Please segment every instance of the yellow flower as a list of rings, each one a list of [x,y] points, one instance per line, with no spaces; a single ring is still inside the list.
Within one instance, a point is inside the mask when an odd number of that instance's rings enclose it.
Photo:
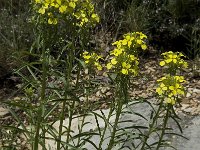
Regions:
[[[174,86],[169,86],[170,91],[171,90],[174,90]]]
[[[166,59],[166,63],[168,63],[172,62],[172,59]]]
[[[141,33],[140,34],[140,39],[144,39],[145,38],[146,40],[147,36],[145,34]]]
[[[148,47],[144,44],[142,44],[141,47],[143,50],[146,50],[147,48]]]
[[[57,4],[60,5],[61,5],[61,0],[56,0]]]
[[[183,90],[179,89],[177,89],[177,93],[181,95],[185,95],[185,92]]]
[[[128,44],[127,44],[130,49],[131,44],[132,46],[132,41],[128,41]]]
[[[129,55],[130,60],[132,60],[133,61],[137,59],[134,55]]]
[[[126,74],[128,74],[128,70],[127,69],[123,69],[121,70],[122,74],[128,75]]]
[[[138,44],[142,44],[142,39],[141,41],[140,39],[136,41]]]
[[[102,70],[102,66],[97,62],[95,62],[94,65],[96,66],[98,70]]]
[[[77,7],[76,6],[75,2],[69,2],[69,6],[73,8]]]
[[[48,24],[52,24],[56,25],[57,23],[57,19],[55,18],[49,18],[48,20]]]
[[[165,61],[161,61],[160,64],[160,66],[164,66],[165,65]]]
[[[162,89],[162,90],[166,90],[165,91],[168,89],[165,85],[166,84],[161,83],[160,86]]]
[[[62,13],[66,12],[67,6],[63,5],[59,7],[59,12]]]
[[[127,45],[127,40],[125,38],[122,42],[122,45]]]
[[[111,62],[113,65],[117,64],[117,62],[115,58],[114,57],[111,61]]]
[[[108,63],[106,67],[107,67],[108,71],[109,70],[111,69],[113,65],[110,63]]]
[[[91,17],[97,21],[98,22],[99,22],[99,18],[97,14],[92,14],[92,16]]]
[[[173,105],[174,105],[176,101],[174,101],[176,100],[171,97],[169,97],[166,99],[166,103]]]
[[[98,65],[97,68],[100,72],[102,70],[102,66]]]
[[[39,9],[38,12],[38,13],[43,14],[45,14],[45,8],[43,7]]]
[[[156,91],[159,95],[162,95],[163,93],[161,88],[157,88]]]
[[[41,0],[35,0],[36,5],[37,3],[41,3]]]
[[[83,58],[86,59],[90,59],[92,57],[89,55],[84,55]]]
[[[122,54],[123,50],[121,49],[114,49],[113,52],[110,53],[116,56],[120,56],[118,55]]]

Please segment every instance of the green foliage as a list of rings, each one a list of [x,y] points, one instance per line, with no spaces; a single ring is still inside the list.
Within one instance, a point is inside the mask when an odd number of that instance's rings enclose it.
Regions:
[[[197,57],[197,52],[199,56],[198,48],[194,47],[194,43],[199,44],[197,40],[194,41],[192,36],[190,36],[194,34],[194,27],[196,32],[198,27],[200,15],[200,2],[193,0],[166,0],[162,1],[156,0],[149,1],[143,0],[118,1],[116,0],[112,1],[106,0],[101,0],[98,6],[102,5],[105,7],[99,7],[99,11],[104,24],[107,23],[108,27],[112,30],[114,34],[121,35],[127,32],[134,31],[141,31],[145,33],[148,33],[149,37],[150,44],[160,49],[169,49],[173,51],[181,51],[185,53],[189,58],[193,58]]]
[[[28,8],[30,0],[10,0],[6,1],[1,1],[0,4],[0,19],[1,17],[0,24],[0,67],[4,68],[5,72],[0,72],[0,74],[8,73],[9,72],[15,67],[20,65],[18,60],[12,58],[14,57],[11,56],[23,57],[23,52],[30,48],[31,45],[33,40],[32,31],[32,26],[28,22],[29,15],[28,11],[29,7]]]
[[[131,99],[128,90],[139,71],[139,50],[147,50],[147,36],[141,32],[130,32],[124,35],[122,40],[117,40],[112,44],[116,47],[110,53],[107,67],[108,73],[112,79],[113,96],[109,100],[109,112],[107,116],[101,110],[99,115],[91,107],[91,103],[89,97],[99,83],[96,77],[97,70],[106,71],[105,64],[101,64],[101,56],[98,56],[88,45],[92,29],[99,20],[97,15],[94,11],[94,4],[89,0],[35,0],[31,2],[32,9],[31,20],[34,30],[32,45],[27,53],[35,59],[30,61],[22,60],[23,64],[15,71],[23,80],[23,87],[24,97],[5,103],[9,108],[10,112],[17,123],[13,125],[17,132],[23,134],[31,150],[48,149],[46,143],[50,140],[55,144],[57,150],[64,149],[64,150],[83,149],[85,145],[89,143],[95,149],[102,150],[104,142],[108,139],[107,150],[115,149],[115,145],[120,145],[122,149],[126,147],[124,144],[127,140],[132,142],[129,149],[137,148],[144,150],[148,148],[157,150],[161,147],[168,146],[163,138],[166,134],[168,119],[173,118],[180,128],[180,126],[177,120],[178,119],[172,105],[176,102],[171,102],[164,103],[165,98],[169,98],[165,95],[162,95],[155,109],[150,102],[143,100],[135,100],[130,104]],[[147,125],[137,125],[134,120],[131,126],[123,128],[120,127],[120,123],[125,123],[131,120],[120,120],[122,115],[127,113],[136,115],[147,122]],[[122,1],[116,0],[113,4],[111,0],[105,2],[107,6],[103,8],[109,10],[108,3],[116,11],[122,11],[121,16],[124,12],[129,11],[129,5],[132,1]],[[148,118],[137,112],[130,109],[130,105],[142,104],[147,103],[152,109],[152,115]],[[95,130],[85,131],[84,127],[92,123],[85,118],[92,115],[92,113],[95,118],[96,123]],[[170,52],[165,61],[171,67],[174,63],[178,65],[176,58],[178,53],[174,54]],[[177,88],[182,90],[177,94],[181,94],[183,87],[179,88],[174,82],[169,88],[175,93]],[[155,143],[149,143],[148,139],[155,133],[158,135]],[[16,111],[16,109],[22,110],[25,115],[26,123]],[[148,8],[156,8],[158,1],[152,1]],[[94,143],[91,136],[98,136],[100,140],[99,143]],[[15,147],[9,139],[13,139],[15,133],[8,137],[8,144]],[[77,131],[72,131],[75,120],[78,120],[77,127]],[[173,69],[169,69],[172,76],[176,71],[177,67],[173,65]],[[86,66],[93,70],[92,74],[88,73],[84,70]],[[101,127],[97,118],[101,118],[103,121],[104,128]],[[134,3],[135,7],[141,5],[142,1],[139,0]],[[182,82],[183,77],[176,77],[178,81]],[[84,62],[81,59],[79,54],[83,54]],[[143,8],[138,10],[133,13],[142,12]],[[110,136],[106,135],[106,130],[109,130]],[[162,126],[159,125],[162,118]],[[82,102],[81,97],[86,99]],[[113,122],[110,120],[114,116]],[[4,126],[5,131],[8,126]],[[58,123],[57,127],[53,126]],[[148,15],[145,11],[144,15]],[[23,70],[27,70],[25,74]],[[67,124],[64,123],[67,119]]]

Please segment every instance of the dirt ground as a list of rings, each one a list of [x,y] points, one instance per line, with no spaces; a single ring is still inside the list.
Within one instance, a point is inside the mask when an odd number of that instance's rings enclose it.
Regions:
[[[140,72],[139,77],[136,78],[133,83],[134,86],[130,87],[129,92],[133,99],[138,98],[151,99],[156,97],[155,91],[156,87],[156,80],[163,75],[163,71],[158,62],[162,59],[155,54],[151,54],[151,53],[140,59]],[[188,61],[189,65],[189,68],[182,71],[181,73],[185,78],[187,82],[184,84],[186,88],[186,96],[182,100],[181,105],[176,106],[176,113],[183,113],[186,115],[195,116],[200,115],[200,70],[193,70],[194,61]],[[17,83],[16,81],[17,77],[10,76],[1,81],[0,85],[0,125],[6,125],[10,122],[14,121],[11,115],[8,110],[2,102],[8,101],[20,96],[21,92],[16,88]],[[108,97],[112,95],[111,88],[107,87],[108,83],[105,82],[105,80],[102,80],[102,84],[103,83],[93,95],[91,95],[90,100],[93,102],[100,101],[99,109],[104,109],[109,108],[105,100],[106,96]]]

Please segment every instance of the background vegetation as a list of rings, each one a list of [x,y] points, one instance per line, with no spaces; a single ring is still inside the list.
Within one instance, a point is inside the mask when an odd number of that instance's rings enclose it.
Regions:
[[[101,21],[96,30],[96,32],[103,31],[103,33],[111,33],[111,35],[115,40],[124,33],[131,31],[141,31],[147,34],[150,38],[150,44],[159,51],[164,50],[183,51],[188,57],[193,59],[199,56],[200,51],[199,48],[200,41],[199,37],[200,29],[199,27],[200,23],[200,2],[196,0],[166,0],[162,1],[154,0],[126,0],[122,1],[118,0],[94,0],[97,9],[101,19]],[[34,36],[31,24],[29,22],[29,7],[30,0],[2,0],[0,3],[0,57],[0,77],[2,77],[13,69],[18,63],[12,57],[14,53],[16,57],[20,57],[24,51],[28,51],[33,40]]]
[[[100,21],[95,28],[93,25],[81,28],[75,24],[79,21],[74,14],[64,13],[55,7],[59,17],[53,16],[40,12],[40,4],[36,3],[34,7],[30,7],[30,0],[9,0],[0,2],[0,14],[1,18],[0,23],[0,81],[3,82],[12,75],[13,70],[20,76],[23,82],[23,103],[10,103],[10,107],[22,109],[27,115],[29,125],[34,125],[30,132],[13,110],[14,117],[27,133],[34,149],[38,149],[38,144],[45,146],[45,137],[46,133],[50,132],[51,126],[48,126],[50,114],[56,114],[54,121],[60,120],[59,135],[57,138],[52,129],[52,135],[57,143],[57,150],[64,146],[68,150],[68,145],[64,145],[61,140],[63,121],[66,117],[71,118],[67,132],[67,139],[66,143],[68,144],[70,139],[70,129],[74,114],[79,113],[84,116],[90,111],[88,97],[84,105],[79,101],[82,94],[87,97],[98,84],[95,77],[96,69],[92,70],[88,76],[88,72],[84,73],[80,71],[87,65],[87,63],[101,71],[103,67],[99,66],[99,62],[107,61],[108,57],[104,59],[94,53],[90,54],[85,52],[85,63],[79,59],[81,54],[87,50],[90,52],[94,49],[102,49],[101,53],[107,57],[111,43],[120,39],[125,33],[129,32],[140,31],[135,33],[141,39],[133,38],[135,42],[142,45],[134,48],[141,48],[146,50],[147,46],[142,44],[147,43],[146,34],[148,37],[150,48],[156,50],[158,54],[165,51],[181,51],[191,59],[198,61],[200,52],[199,46],[200,42],[199,30],[200,18],[200,5],[199,1],[179,0],[174,1],[170,0],[161,1],[155,0],[147,1],[149,0],[123,0],[94,0],[95,6],[100,17]],[[125,76],[131,70],[125,62],[128,61],[129,56],[123,58],[124,63],[118,62],[113,57],[110,64],[110,70],[113,64],[125,67],[124,72],[117,69],[121,67],[114,68],[119,71],[115,77],[109,77],[116,89],[116,98],[111,98],[111,114],[117,109],[116,117],[110,142],[108,146],[110,150],[116,144],[114,139],[117,132],[117,125],[122,112],[123,104],[128,102],[129,98],[128,95],[129,77]],[[154,113],[153,122],[142,146],[143,150],[147,145],[148,137],[153,131],[154,126],[160,113],[167,111],[162,129],[155,127],[161,134],[158,144],[157,149],[161,146],[167,123],[169,117],[176,117],[172,107],[177,101],[171,102],[172,98],[168,96],[168,105],[163,104],[164,98],[161,100],[159,109]],[[177,61],[177,53],[170,52],[167,56],[167,60],[162,62],[160,66],[168,65],[168,63],[174,63],[180,65],[184,60]],[[84,141],[89,140],[86,134],[82,134],[83,121],[79,131],[80,133],[76,147],[84,145]],[[162,95],[168,86],[176,93],[176,89],[171,85],[162,85],[158,91]],[[58,19],[54,26],[45,23],[48,19]],[[128,33],[126,38],[121,44],[125,46],[130,37]],[[172,76],[176,75],[176,69],[181,67],[177,66],[177,68],[170,69]],[[174,79],[170,76],[165,83],[173,83]],[[116,57],[121,54],[120,48],[116,50],[118,54],[113,53]],[[180,83],[186,80],[178,76],[177,79],[180,79]],[[102,138],[100,144],[104,139],[99,128],[99,134]],[[32,14],[30,8],[35,8],[36,12]],[[132,54],[132,59],[136,61],[136,71],[138,63]],[[181,86],[181,95],[185,95],[183,89]],[[140,137],[142,142],[145,136],[144,134]],[[56,109],[60,109],[60,113],[55,113]],[[57,21],[63,20],[59,24]],[[78,106],[81,110],[76,110]],[[90,57],[92,61],[89,64]],[[181,53],[180,57],[184,56]]]

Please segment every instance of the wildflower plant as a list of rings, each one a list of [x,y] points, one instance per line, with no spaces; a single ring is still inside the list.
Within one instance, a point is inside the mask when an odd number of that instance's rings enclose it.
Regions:
[[[160,66],[166,66],[168,70],[167,69],[168,73],[173,74],[175,75],[177,70],[180,69],[189,67],[188,66],[187,62],[186,62],[181,58],[184,57],[182,58],[186,57],[180,52],[176,52],[168,51],[170,52],[166,52],[162,54],[164,58],[164,60],[160,62]]]
[[[90,54],[90,53],[86,51],[81,55],[83,55],[84,61],[87,66],[88,67],[94,69],[95,68],[100,71],[101,69],[102,71],[102,66],[99,62],[100,58],[101,60],[102,58],[103,57],[93,52]]]
[[[185,82],[185,81],[183,76],[172,76],[168,75],[161,78],[162,79],[157,80],[159,85],[156,90],[156,91],[160,97],[164,98],[164,103],[174,105],[178,102],[179,102],[180,96],[184,96],[185,94],[185,90],[183,85],[181,84]]]
[[[73,24],[80,27],[81,27],[89,25],[90,26],[96,24],[98,21],[99,23],[99,18],[97,14],[94,11],[94,6],[90,0],[34,0],[33,3],[34,8],[38,15],[38,16],[42,17],[41,22],[42,23],[53,25],[55,25],[59,23],[64,19],[64,20],[74,19],[77,21]]]
[[[188,65],[186,61],[185,61],[180,57],[185,57],[182,53],[169,51],[162,54],[164,57],[164,61],[163,59],[160,63],[161,66],[166,66],[166,71],[168,74],[160,79],[158,80],[157,80],[159,85],[156,91],[160,97],[165,97],[165,102],[173,105],[176,103],[176,99],[178,99],[178,97],[182,95],[182,96],[185,95],[184,88],[182,84],[183,83],[185,82],[184,77],[182,76],[177,75],[177,73],[178,69],[187,68]]]
[[[183,84],[185,82],[184,77],[177,74],[178,69],[186,68],[188,66],[187,63],[180,57],[185,57],[182,53],[169,51],[162,54],[163,57],[164,55],[164,60],[160,61],[160,66],[164,67],[166,70],[167,74],[161,78],[157,80],[158,86],[156,89],[156,92],[158,96],[159,100],[158,108],[153,118],[146,136],[144,139],[144,142],[141,149],[143,150],[147,148],[146,143],[150,135],[155,132],[159,135],[159,140],[158,138],[157,146],[154,148],[157,150],[165,144],[166,145],[165,139],[164,141],[163,138],[166,133],[169,118],[171,118],[175,121],[178,126],[180,131],[182,132],[181,126],[180,125],[178,121],[180,119],[177,115],[175,111],[173,106],[181,101],[181,97],[185,95],[185,90]],[[159,115],[162,115],[163,117],[162,127],[159,127],[156,125],[158,122]],[[176,133],[175,134],[177,135],[182,136]]]
[[[138,68],[139,60],[138,55],[139,51],[138,49],[146,50],[147,48],[146,42],[147,36],[144,34],[140,32],[135,32],[131,33],[128,33],[124,35],[122,40],[117,41],[112,44],[113,45],[117,47],[109,53],[111,57],[109,62],[106,66],[108,70],[112,70],[113,72],[125,75],[132,75],[136,76],[138,73]]]
[[[85,90],[78,87],[80,74],[81,65],[77,64],[77,52],[79,55],[81,50],[82,52],[88,40],[89,33],[89,29],[99,22],[99,18],[94,9],[94,6],[90,0],[33,0],[31,4],[32,8],[32,22],[35,26],[34,31],[35,40],[30,50],[30,54],[38,59],[30,63],[24,62],[22,67],[16,71],[25,81],[25,88],[34,89],[38,89],[31,92],[35,94],[27,94],[27,107],[23,107],[23,104],[17,106],[26,112],[29,110],[27,114],[30,114],[31,122],[28,123],[31,127],[30,131],[22,122],[20,117],[15,114],[16,119],[23,128],[25,136],[29,142],[31,149],[36,150],[41,149],[39,148],[46,149],[46,133],[50,134],[53,138],[55,142],[57,150],[62,149],[68,149],[74,146],[69,146],[72,131],[71,131],[73,116],[76,113],[75,104],[79,102],[79,98],[76,93]],[[48,125],[50,117],[55,110],[56,109],[60,111],[54,119],[59,119],[59,129],[54,129],[49,125]],[[54,77],[61,80],[61,86],[52,85],[49,81]],[[100,59],[94,52],[88,62],[90,65],[92,61]],[[64,125],[63,120],[67,117],[71,118],[67,126],[65,131],[63,131]],[[72,72],[77,72],[76,83],[76,87],[72,82]],[[21,68],[27,69],[31,77],[27,77],[21,72]],[[88,136],[84,134],[78,138],[77,145],[81,144],[82,137]],[[100,70],[102,68],[98,62],[93,64]],[[63,132],[65,132],[67,137],[65,141],[62,141]],[[80,132],[85,123],[80,124]],[[79,47],[77,47],[78,39],[80,40]],[[33,66],[33,64],[38,64],[38,68]],[[62,142],[68,143],[65,146]],[[33,104],[37,102],[37,106]],[[55,52],[56,50],[56,54],[52,54]],[[37,96],[33,99],[36,94]],[[28,108],[30,105],[31,109]]]
[[[27,128],[15,112],[11,111],[14,117],[22,128],[26,137],[30,143],[31,149],[36,150],[41,149],[47,149],[46,144],[48,139],[54,141],[57,150],[64,149],[66,150],[83,148],[86,142],[90,143],[95,149],[102,150],[104,141],[109,139],[106,150],[112,150],[117,143],[122,141],[116,138],[122,135],[127,135],[127,130],[119,128],[120,117],[123,111],[124,104],[128,105],[130,98],[128,90],[130,85],[130,78],[138,75],[139,69],[139,53],[147,50],[147,36],[141,32],[135,32],[124,34],[123,39],[116,41],[112,44],[114,48],[109,54],[109,59],[105,67],[101,63],[102,57],[94,52],[84,51],[87,43],[86,36],[90,35],[87,29],[92,27],[99,22],[99,18],[94,10],[94,6],[90,0],[32,0],[33,12],[33,22],[35,25],[36,41],[34,42],[30,53],[38,59],[36,62],[27,63],[17,71],[17,72],[26,82],[24,88],[27,101],[26,105],[20,103],[14,106],[24,109],[24,112],[27,113],[31,121],[29,123],[31,129]],[[145,126],[132,126],[127,128],[131,132],[136,130],[140,132],[138,136],[134,133],[130,133],[127,137],[132,140],[136,139],[136,141],[141,140],[140,146],[141,150],[154,149],[157,143],[156,150],[162,145],[162,139],[164,135],[168,118],[173,112],[173,107],[181,96],[185,94],[183,84],[185,81],[183,77],[176,75],[176,70],[188,65],[180,58],[184,56],[180,53],[170,53],[163,53],[164,59],[159,65],[166,66],[169,74],[158,81],[158,85],[157,92],[161,101],[157,111],[153,117],[153,121],[149,125],[149,131],[144,133],[141,131],[148,128]],[[114,87],[114,96],[110,101],[110,111],[107,118],[102,111],[102,116],[94,113],[97,125],[97,130],[85,132],[83,127],[91,123],[84,118],[88,115],[88,106],[82,108],[84,104],[80,102],[80,96],[86,96],[86,102],[89,106],[88,96],[90,83],[90,77],[87,82],[80,83],[82,64],[77,57],[77,53],[81,55],[88,69],[95,70],[106,70],[108,75],[113,74],[117,77],[113,79]],[[148,144],[148,139],[152,133],[158,131],[162,131],[158,142],[152,146]],[[78,125],[78,133],[74,137],[72,131],[73,123],[73,119],[79,118],[80,115],[82,118]],[[164,109],[168,113],[163,117],[164,121],[163,128],[155,127],[158,123],[159,116]],[[27,68],[31,77],[27,77],[21,72],[21,68]],[[100,137],[99,145],[90,139],[94,135]],[[105,127],[102,129],[96,117],[103,118]],[[61,46],[56,49],[59,55],[53,55],[55,44]],[[51,81],[60,79],[59,86],[51,83]],[[114,112],[115,116],[114,122],[110,123],[110,119]],[[53,127],[58,118],[59,129]],[[106,133],[109,129],[111,136],[106,137]],[[68,123],[65,127],[64,120],[68,118]],[[144,119],[146,118],[140,114],[134,113]],[[34,66],[36,64],[40,66],[38,68]],[[126,131],[121,134],[120,130]],[[48,133],[51,137],[46,137]],[[67,138],[63,139],[63,134]],[[63,32],[59,31],[63,28]],[[62,43],[58,41],[62,39]],[[73,75],[74,71],[77,75]],[[134,135],[133,139],[130,135]],[[78,116],[74,117],[75,113]],[[80,107],[82,109],[77,111]]]

